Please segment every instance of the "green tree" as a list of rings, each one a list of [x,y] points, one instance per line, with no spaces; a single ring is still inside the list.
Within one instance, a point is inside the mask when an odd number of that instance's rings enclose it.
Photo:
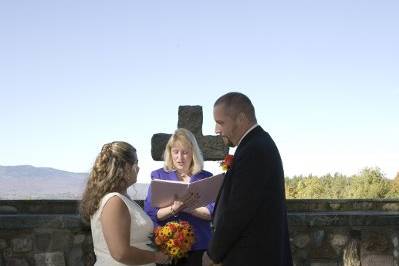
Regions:
[[[359,174],[348,177],[339,173],[335,173],[334,175],[329,174],[319,177],[311,175],[307,176],[295,176],[292,178],[285,178],[286,198],[291,199],[372,199],[395,198],[399,198],[399,172],[394,180],[387,179],[379,168],[365,168],[359,172]]]
[[[390,189],[386,196],[388,198],[399,198],[399,172],[398,172],[394,180],[390,181]]]
[[[390,189],[389,181],[385,178],[383,174],[379,168],[366,168],[361,171],[359,175],[355,175],[350,178],[350,186],[347,186],[344,194],[345,198],[367,199],[379,199],[384,198]]]

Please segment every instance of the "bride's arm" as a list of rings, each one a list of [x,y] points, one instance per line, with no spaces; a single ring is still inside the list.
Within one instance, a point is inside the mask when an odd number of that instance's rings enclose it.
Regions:
[[[130,234],[135,232],[130,232],[130,228],[131,218],[128,209],[123,200],[116,196],[110,198],[104,207],[101,216],[101,223],[105,240],[111,255],[116,261],[126,264],[137,265],[146,264],[155,262],[159,264],[168,260],[167,256],[159,252],[149,251],[130,246]]]

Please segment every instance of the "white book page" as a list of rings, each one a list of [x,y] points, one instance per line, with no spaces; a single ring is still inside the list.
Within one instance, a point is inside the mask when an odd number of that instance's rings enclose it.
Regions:
[[[193,208],[204,206],[210,203],[215,201],[218,194],[220,188],[223,182],[224,174],[217,175],[202,179],[189,184],[180,181],[164,180],[160,180],[156,179],[152,180],[151,185],[151,206],[161,208],[172,205],[175,198],[175,194],[177,197],[181,197],[189,191],[194,193],[198,193],[199,197],[199,201]]]

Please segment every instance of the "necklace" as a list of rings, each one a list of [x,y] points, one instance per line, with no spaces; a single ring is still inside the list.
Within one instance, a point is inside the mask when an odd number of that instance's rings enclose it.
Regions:
[[[180,181],[187,182],[187,184],[190,180],[190,176],[184,173],[180,173],[176,171],[177,176]]]

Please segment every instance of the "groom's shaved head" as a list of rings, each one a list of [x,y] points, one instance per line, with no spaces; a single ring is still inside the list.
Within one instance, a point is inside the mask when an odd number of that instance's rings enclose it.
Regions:
[[[257,123],[256,119],[254,107],[252,103],[249,98],[245,95],[241,93],[237,92],[230,92],[224,95],[223,95],[216,100],[214,107],[218,105],[224,105],[224,109],[227,115],[234,119],[239,115],[237,114],[243,113],[247,118],[250,122]]]

